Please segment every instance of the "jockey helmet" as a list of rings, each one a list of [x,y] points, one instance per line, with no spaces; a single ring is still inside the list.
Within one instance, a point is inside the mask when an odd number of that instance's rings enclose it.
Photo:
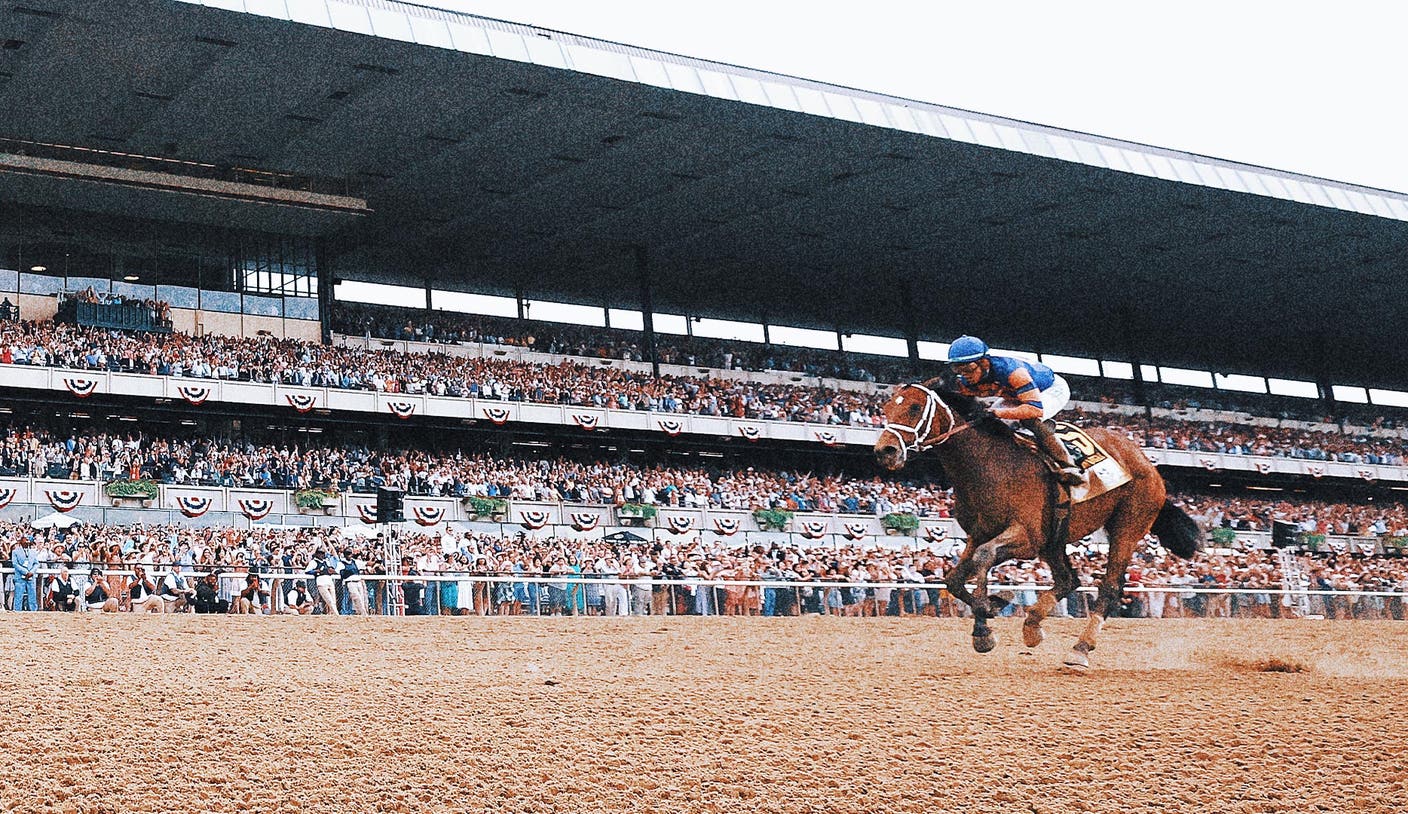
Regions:
[[[948,363],[953,364],[959,364],[977,361],[989,357],[989,346],[982,340],[972,336],[965,335],[956,339],[950,346],[948,354]]]

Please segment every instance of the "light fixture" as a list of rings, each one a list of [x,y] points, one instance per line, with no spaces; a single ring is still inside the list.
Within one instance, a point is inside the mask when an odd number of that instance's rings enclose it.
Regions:
[[[40,265],[35,265],[30,268],[30,271],[33,272],[39,273],[47,271],[47,267]]]
[[[126,275],[123,279],[128,282],[134,282],[140,279],[138,275]]]

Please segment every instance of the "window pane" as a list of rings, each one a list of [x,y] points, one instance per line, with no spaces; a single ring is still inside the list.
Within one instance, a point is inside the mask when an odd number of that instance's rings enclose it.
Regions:
[[[938,115],[942,125],[952,139],[972,143],[977,143],[977,139],[973,134],[966,120],[942,113]]]
[[[1194,387],[1209,388],[1214,387],[1211,372],[1177,368],[1159,367],[1160,377],[1164,383]]]
[[[762,82],[761,86],[766,97],[771,105],[778,108],[800,112],[802,109],[792,89],[784,84],[771,82]]]
[[[978,120],[969,120],[969,126],[974,135],[975,142],[988,147],[1001,148],[1002,143],[992,125],[986,121]]]
[[[697,336],[761,343],[763,339],[763,332],[761,324],[719,319],[699,318],[694,322],[693,333]]]
[[[1337,401],[1352,403],[1368,403],[1368,394],[1365,388],[1348,386],[1333,385],[1332,390],[1333,398]]]
[[[370,35],[374,34],[367,8],[346,5],[332,0],[328,0],[327,5],[333,27],[341,30]]]
[[[807,113],[820,116],[830,116],[830,110],[822,94],[818,91],[809,87],[795,87],[793,91],[802,110]]]
[[[493,51],[490,46],[487,33],[484,29],[455,22],[447,23],[455,48],[463,52],[487,55],[492,55]]]
[[[1000,144],[1006,149],[1014,151],[1025,151],[1026,146],[1022,138],[1022,134],[1014,127],[1003,125],[994,125],[994,129],[998,137]]]
[[[941,361],[946,361],[949,348],[949,344],[922,340],[918,342],[918,352],[921,359]]]
[[[561,48],[554,40],[544,36],[532,35],[523,38],[531,60],[534,64],[557,68],[567,68],[568,64]]]
[[[284,0],[245,0],[244,4],[246,12],[283,19],[288,19],[288,11]]]
[[[1057,373],[1068,373],[1074,375],[1096,377],[1101,376],[1099,360],[1076,357],[1072,357],[1049,354],[1041,354],[1041,362]]]
[[[752,104],[765,106],[769,104],[761,83],[757,80],[750,77],[739,76],[730,77],[734,92],[741,101]]]
[[[843,337],[843,349],[849,352],[904,357],[908,356],[907,342],[902,338],[888,337],[860,334],[853,334]]]
[[[824,97],[833,117],[856,122],[862,122],[861,116],[850,98],[835,93],[823,92]]]
[[[618,79],[631,80],[635,78],[628,58],[623,54],[574,45],[568,48],[574,69],[579,71]]]
[[[414,42],[410,23],[405,14],[398,11],[393,11],[374,8],[368,10],[375,35],[379,37],[410,42]]]
[[[529,62],[527,48],[521,35],[489,29],[486,32],[494,56],[522,62]]]
[[[717,98],[730,99],[735,99],[736,95],[727,76],[715,71],[707,70],[697,70],[698,75],[706,93]]]
[[[455,47],[448,25],[444,21],[427,19],[413,16],[410,21],[414,38],[417,43],[428,46],[450,49]]]
[[[515,298],[453,291],[431,290],[431,304],[433,309],[455,312],[515,318],[519,315]]]
[[[853,100],[863,122],[871,126],[884,127],[889,127],[889,123],[880,104],[870,99],[857,98]]]
[[[686,325],[686,319],[683,315],[658,313],[653,316],[653,325],[656,332],[678,335],[686,335],[688,331]]]
[[[1108,378],[1127,380],[1134,380],[1134,374],[1133,365],[1127,362],[1111,361],[1106,360],[1101,362],[1102,371],[1104,376]]]
[[[338,283],[334,290],[334,298],[340,301],[422,308],[425,304],[425,293],[423,289],[413,287],[345,280]]]
[[[769,337],[772,344],[834,350],[838,350],[838,338],[835,332],[820,330],[779,326],[769,326]]]
[[[1267,393],[1266,381],[1263,377],[1233,374],[1226,375],[1216,374],[1213,378],[1218,389],[1257,393]]]
[[[1096,144],[1095,146],[1106,166],[1112,169],[1122,171],[1129,171],[1129,167],[1124,158],[1120,149],[1101,144]]]
[[[1390,390],[1370,389],[1369,394],[1370,398],[1374,404],[1379,405],[1399,407],[1408,407],[1408,392]]]
[[[297,2],[288,8],[289,14],[287,19],[296,22],[324,27],[332,27],[329,11],[324,3]]]
[[[1160,381],[1158,368],[1152,365],[1140,364],[1140,376],[1144,381],[1149,382],[1156,383]]]
[[[630,60],[631,66],[638,80],[643,83],[665,88],[672,88],[669,76],[664,64],[654,60],[632,56]]]
[[[613,328],[628,330],[644,330],[643,313],[637,310],[611,308],[609,311],[610,323]]]
[[[530,319],[600,327],[605,324],[605,311],[600,306],[594,306],[543,301],[525,301],[526,315]]]
[[[670,78],[672,86],[677,90],[699,94],[703,94],[705,90],[697,72],[691,67],[669,63],[665,63],[665,68]]]

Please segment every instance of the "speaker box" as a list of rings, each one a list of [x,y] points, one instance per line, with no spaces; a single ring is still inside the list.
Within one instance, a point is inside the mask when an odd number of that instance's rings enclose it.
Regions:
[[[380,487],[377,493],[377,508],[376,517],[378,523],[404,522],[404,492],[399,489]]]
[[[1272,545],[1277,548],[1288,548],[1299,544],[1299,528],[1296,524],[1275,519],[1272,524]]]

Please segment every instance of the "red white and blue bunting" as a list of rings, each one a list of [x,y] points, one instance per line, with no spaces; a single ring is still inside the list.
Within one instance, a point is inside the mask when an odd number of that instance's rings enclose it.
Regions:
[[[96,389],[99,382],[95,379],[89,379],[77,377],[66,377],[62,379],[66,389],[78,398],[86,398],[92,394]]]
[[[669,531],[677,535],[684,535],[690,533],[694,527],[694,518],[682,515],[670,515],[666,517],[666,524]]]
[[[858,540],[863,538],[868,535],[869,531],[868,524],[863,521],[847,521],[842,524],[843,528],[843,534],[847,539],[854,540]]]
[[[659,419],[657,422],[658,428],[668,436],[672,437],[677,436],[683,431],[684,425],[682,421],[675,419]]]
[[[1366,481],[1372,482],[1377,480],[1377,475],[1374,470],[1366,468],[1358,468],[1356,471],[1357,476]]]
[[[274,505],[271,499],[258,498],[260,499],[237,499],[237,505],[242,514],[252,521],[260,521],[270,514]]]
[[[924,531],[924,539],[931,543],[941,543],[947,541],[948,537],[947,531],[945,528],[937,526],[927,526]]]
[[[495,426],[502,426],[508,422],[511,414],[509,408],[499,407],[482,407],[482,414],[491,421]]]
[[[575,530],[581,532],[589,532],[594,530],[599,526],[601,519],[600,513],[594,512],[579,511],[570,513],[571,526]]]
[[[212,392],[210,387],[199,385],[181,385],[177,387],[178,394],[187,402],[192,405],[197,406],[201,405],[208,399]]]
[[[14,488],[0,488],[0,508],[3,508],[11,503],[18,493],[18,490]]]
[[[808,539],[820,539],[826,535],[828,525],[826,521],[822,520],[804,520],[797,523],[797,524],[802,535]]]
[[[547,510],[535,509],[523,509],[519,511],[522,526],[531,530],[537,530],[541,529],[547,525],[551,516]]]
[[[1269,461],[1254,461],[1253,464],[1256,471],[1263,475],[1271,473],[1273,469],[1273,464]]]
[[[366,524],[375,524],[377,521],[377,507],[373,504],[356,504],[356,510],[361,521]]]
[[[81,504],[84,492],[76,490],[45,490],[46,498],[54,508],[60,512],[68,513]]]
[[[416,405],[412,402],[396,401],[388,401],[386,406],[391,413],[401,420],[409,419],[415,412]]]
[[[600,421],[600,416],[592,414],[574,413],[571,418],[578,426],[587,431],[593,431],[597,429]]]
[[[1197,463],[1210,471],[1218,469],[1218,459],[1211,456],[1196,456]]]
[[[714,532],[720,536],[734,536],[740,529],[740,521],[736,518],[717,517],[713,519]]]
[[[445,510],[443,507],[433,506],[413,506],[412,511],[413,517],[416,523],[422,526],[433,526],[444,520]]]
[[[285,395],[286,402],[300,413],[307,413],[314,409],[317,403],[317,397],[309,394],[290,393]]]
[[[177,507],[185,516],[193,518],[204,515],[210,508],[213,502],[210,497],[200,496],[177,496],[176,501]]]
[[[1146,449],[1144,452],[1146,458],[1152,463],[1156,465],[1162,463],[1162,454],[1156,450]]]
[[[1326,471],[1325,466],[1320,464],[1305,464],[1305,472],[1314,478],[1318,479],[1323,477]]]
[[[739,434],[744,438],[751,442],[757,442],[762,436],[762,432],[761,428],[755,425],[740,425],[738,428]]]
[[[815,434],[816,438],[824,445],[830,447],[840,444],[838,436],[833,432],[829,431],[817,431]]]

